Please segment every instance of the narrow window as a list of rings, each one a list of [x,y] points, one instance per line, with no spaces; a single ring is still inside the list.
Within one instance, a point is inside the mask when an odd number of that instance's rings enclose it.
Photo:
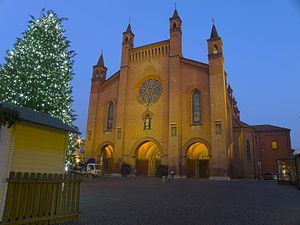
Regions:
[[[172,123],[171,126],[171,136],[177,136],[177,127],[176,123]]]
[[[121,128],[117,128],[117,138],[120,139],[121,139],[121,135],[122,131]]]
[[[200,101],[200,95],[199,91],[195,91],[193,94],[192,99],[192,115],[193,123],[200,123],[201,121],[201,114],[200,110],[201,106]]]
[[[216,121],[215,124],[215,129],[216,135],[218,135],[222,134],[222,128],[221,121]]]
[[[218,49],[217,45],[214,45],[213,52],[213,54],[218,54]]]
[[[278,147],[278,142],[274,140],[273,142],[272,140],[272,149],[277,149]]]
[[[108,107],[107,122],[107,130],[111,130],[113,126],[113,103],[110,103]]]
[[[247,138],[246,145],[246,150],[247,160],[249,160],[250,162],[251,158],[251,151],[250,146],[250,142]]]
[[[174,21],[173,26],[173,28],[176,28],[176,23]]]

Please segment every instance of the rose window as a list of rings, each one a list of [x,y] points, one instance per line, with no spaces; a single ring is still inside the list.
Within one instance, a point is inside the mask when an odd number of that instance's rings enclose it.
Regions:
[[[162,87],[161,86],[161,81],[156,78],[148,78],[150,79],[146,79],[140,86],[139,91],[139,99],[141,103],[148,105],[152,104],[158,100],[161,94]]]

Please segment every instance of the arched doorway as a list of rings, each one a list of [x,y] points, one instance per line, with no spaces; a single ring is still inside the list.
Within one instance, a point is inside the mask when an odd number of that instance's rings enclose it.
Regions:
[[[156,168],[160,165],[161,161],[161,155],[160,151],[158,147],[154,142],[148,141],[146,142],[145,142],[139,146],[136,152],[136,167],[135,165],[138,174],[144,176],[155,176],[156,172]]]
[[[200,142],[196,142],[189,146],[187,150],[186,157],[186,175],[189,177],[194,177],[207,178],[209,175],[209,153],[208,149],[205,144],[204,144]]]
[[[100,165],[102,173],[111,173],[113,169],[113,147],[110,145],[104,145],[100,150]]]

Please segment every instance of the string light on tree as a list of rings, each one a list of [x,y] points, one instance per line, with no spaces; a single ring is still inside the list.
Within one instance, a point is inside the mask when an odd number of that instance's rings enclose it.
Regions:
[[[17,40],[12,50],[7,52],[6,62],[0,71],[0,97],[1,101],[10,102],[15,104],[33,109],[37,111],[46,113],[58,119],[71,126],[75,118],[71,107],[73,100],[71,95],[72,91],[71,81],[73,76],[73,65],[75,53],[69,49],[71,44],[64,35],[65,31],[61,25],[65,18],[60,18],[52,11],[48,11],[42,10],[40,18],[36,20],[32,15],[27,29],[23,34],[22,38]],[[69,138],[66,160],[66,167],[70,167],[72,163],[72,155],[74,147],[74,135],[70,134]]]

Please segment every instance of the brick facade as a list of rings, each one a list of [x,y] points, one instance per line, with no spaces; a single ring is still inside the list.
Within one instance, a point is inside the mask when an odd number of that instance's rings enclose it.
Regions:
[[[292,152],[290,140],[290,129],[283,128],[270,125],[256,125],[258,126],[253,126],[255,133],[256,157],[257,156],[256,162],[257,166],[257,173],[258,175],[266,173],[277,173],[277,169],[276,167],[275,160],[279,158],[284,158],[292,155]],[[273,143],[274,146],[272,146],[272,141]]]
[[[170,39],[134,48],[134,36],[130,23],[123,34],[121,68],[108,79],[106,79],[106,70],[102,53],[97,64],[93,69],[86,137],[86,149],[85,156],[94,158],[101,164],[108,164],[102,168],[111,168],[110,172],[118,172],[122,163],[128,163],[137,170],[147,171],[149,176],[154,175],[156,167],[160,164],[166,165],[180,175],[192,174],[199,177],[228,177],[235,173],[237,161],[233,163],[234,151],[234,140],[240,131],[234,131],[234,121],[239,121],[239,111],[231,89],[228,85],[224,68],[223,43],[217,32],[215,25],[213,25],[210,37],[207,41],[208,47],[208,64],[185,58],[182,54],[182,22],[176,10],[170,20]],[[243,167],[241,177],[254,177],[254,153],[251,151],[251,159],[240,163]],[[244,132],[245,128],[235,128],[242,130],[244,135],[251,143],[251,150],[253,149],[253,134],[250,128]],[[111,119],[112,127],[107,126]],[[113,106],[112,114],[108,109]],[[244,149],[244,144],[239,145]],[[239,138],[240,142],[245,141]]]

